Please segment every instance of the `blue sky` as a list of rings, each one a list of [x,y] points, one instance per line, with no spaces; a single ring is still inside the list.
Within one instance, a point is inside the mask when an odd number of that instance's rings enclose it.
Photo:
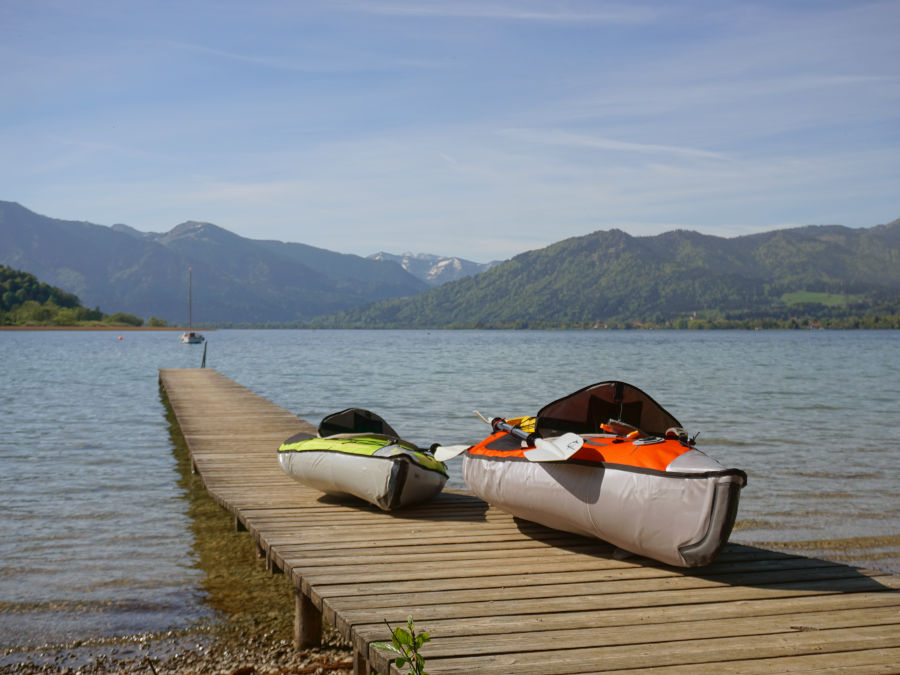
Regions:
[[[0,0],[0,197],[49,216],[163,232],[186,220],[209,221],[246,237],[301,242],[346,253],[427,252],[485,261],[504,258],[572,236],[615,227],[640,236],[681,228],[728,236],[805,224],[877,225],[900,218],[900,2],[621,2],[546,0],[337,0],[333,2],[78,0]]]

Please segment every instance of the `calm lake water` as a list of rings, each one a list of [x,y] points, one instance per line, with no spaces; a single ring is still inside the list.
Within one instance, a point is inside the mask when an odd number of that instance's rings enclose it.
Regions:
[[[691,434],[699,432],[698,446],[725,464],[745,469],[749,476],[732,541],[766,544],[900,573],[900,411],[900,332],[763,331],[751,332],[600,331],[227,331],[209,332],[207,365],[315,424],[328,413],[354,405],[379,412],[403,437],[420,444],[473,442],[489,431],[470,411],[503,416],[535,413],[543,404],[598,380],[622,379],[645,390],[671,412]],[[186,496],[178,486],[175,456],[159,394],[157,368],[199,367],[204,347],[180,345],[175,332],[102,332],[0,332],[0,648],[183,627],[212,615],[201,588],[203,574],[192,546]],[[451,484],[463,488],[456,459]]]

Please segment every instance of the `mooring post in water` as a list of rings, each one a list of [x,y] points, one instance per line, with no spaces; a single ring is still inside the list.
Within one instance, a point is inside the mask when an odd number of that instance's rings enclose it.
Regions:
[[[298,588],[295,588],[295,611],[294,634],[294,644],[297,649],[303,649],[320,646],[322,635],[322,614],[309,597]]]
[[[206,367],[206,363],[207,349],[208,342],[204,342],[204,346],[202,359],[201,368],[205,368]]]

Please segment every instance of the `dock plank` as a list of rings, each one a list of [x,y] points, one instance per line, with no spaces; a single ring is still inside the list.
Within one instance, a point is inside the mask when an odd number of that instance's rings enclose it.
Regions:
[[[384,619],[396,626],[412,614],[418,627],[433,635],[424,652],[429,673],[593,673],[617,670],[625,673],[896,672],[900,657],[900,577],[824,560],[729,544],[715,563],[699,570],[676,569],[634,556],[623,556],[608,544],[556,531],[512,517],[461,490],[447,490],[430,503],[388,514],[362,502],[334,500],[302,486],[281,472],[275,453],[280,442],[297,432],[316,433],[313,426],[212,369],[160,370],[160,382],[206,490],[250,533],[272,570],[283,570],[295,584],[309,630],[315,629],[317,611],[353,644],[357,671],[395,672],[387,655],[371,647],[372,642],[388,638]]]

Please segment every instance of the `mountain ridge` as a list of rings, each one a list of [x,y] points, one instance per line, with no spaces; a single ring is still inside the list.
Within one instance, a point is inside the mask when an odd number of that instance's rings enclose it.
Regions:
[[[386,327],[495,326],[592,325],[609,322],[650,321],[665,325],[698,313],[742,319],[766,316],[785,317],[798,310],[817,316],[877,312],[900,313],[900,220],[864,229],[839,226],[806,226],[725,239],[682,229],[645,237],[635,237],[615,228],[569,238],[544,248],[522,253],[477,276],[455,281],[409,299],[385,301],[316,321],[316,325]]]
[[[396,265],[300,245],[248,239],[209,223],[186,221],[163,233],[142,233],[124,224],[108,227],[80,221],[68,221],[41,216],[14,202],[0,202],[0,263],[27,272],[77,295],[88,306],[110,307],[143,317],[158,316],[176,324],[187,319],[187,268],[193,268],[195,321],[199,323],[296,323],[353,306],[388,298],[416,294],[429,287]]]
[[[80,297],[85,304],[178,323],[186,317],[187,267],[193,268],[195,321],[223,325],[307,325],[321,327],[402,327],[406,328],[590,326],[634,322],[681,326],[688,316],[735,320],[802,315],[821,318],[884,314],[900,316],[900,220],[863,229],[836,225],[809,225],[728,238],[681,229],[650,236],[633,236],[619,229],[599,230],[519,254],[505,262],[484,264],[482,271],[434,287],[402,268],[403,262],[427,277],[433,268],[464,273],[463,259],[426,254],[374,254],[385,259],[375,260],[291,242],[249,239],[207,222],[188,220],[165,232],[141,232],[122,223],[108,227],[81,221],[65,221],[37,215],[19,204],[0,201],[0,263],[27,272]]]

